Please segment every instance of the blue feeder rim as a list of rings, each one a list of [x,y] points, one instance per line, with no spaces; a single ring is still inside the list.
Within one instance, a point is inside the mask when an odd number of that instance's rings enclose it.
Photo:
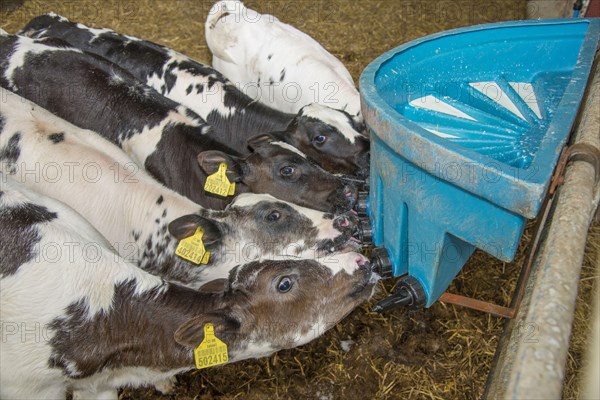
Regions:
[[[424,287],[430,305],[438,298],[477,246],[504,261],[512,261],[526,220],[536,216],[546,195],[555,165],[572,129],[586,86],[598,44],[600,28],[600,19],[562,19],[535,21],[515,21],[474,26],[440,33],[415,40],[384,53],[365,68],[359,80],[363,114],[371,135],[370,215],[376,245],[384,245],[390,253],[395,277],[408,273],[415,277]],[[454,250],[450,257],[447,252],[450,245]],[[485,244],[494,243],[492,251]]]

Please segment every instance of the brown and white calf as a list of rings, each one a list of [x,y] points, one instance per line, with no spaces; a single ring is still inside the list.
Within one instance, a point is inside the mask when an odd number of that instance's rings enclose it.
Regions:
[[[279,350],[299,346],[316,338],[370,297],[378,277],[371,270],[364,257],[356,253],[346,253],[328,261],[300,260],[255,262],[238,266],[224,279],[212,282],[198,291],[167,282],[138,268],[117,255],[103,237],[77,213],[62,203],[25,188],[0,172],[0,333],[0,399],[64,399],[70,391],[75,399],[118,399],[117,388],[162,384],[178,373],[194,368],[194,349],[203,341],[205,324],[213,324],[215,335],[227,345],[227,362],[267,356]]]
[[[353,218],[343,215],[338,217],[278,200],[268,195],[252,194],[239,195],[224,211],[208,210],[163,186],[142,170],[132,170],[133,162],[117,147],[92,131],[80,129],[13,93],[2,90],[3,101],[0,110],[0,170],[34,190],[64,202],[82,215],[111,242],[120,255],[144,269],[172,281],[196,288],[209,280],[226,277],[231,269],[241,263],[266,259],[307,258],[320,258],[341,250],[352,248]],[[210,252],[209,264],[198,266],[175,255],[178,240],[191,236],[199,226],[204,230],[203,243]]]
[[[246,7],[240,0],[216,1],[209,11],[205,23],[205,35],[207,44],[213,55],[212,66],[232,81],[246,84],[269,81],[270,85],[260,89],[270,89],[269,93],[263,90],[264,95],[260,96],[260,101],[284,112],[298,112],[305,104],[318,103],[346,111],[357,119],[361,121],[360,95],[349,72],[340,60],[335,57],[313,38],[290,25],[282,22],[273,15],[259,13]],[[276,89],[271,87],[277,83]]]
[[[245,192],[264,193],[308,207],[331,212],[344,212],[352,207],[356,198],[356,188],[348,182],[325,171],[286,143],[270,138],[253,142],[254,152],[242,157],[235,151],[197,115],[188,109],[166,98],[137,80],[116,65],[100,57],[71,48],[59,39],[38,39],[0,34],[0,84],[45,108],[75,125],[98,132],[126,151],[138,165],[146,169],[163,184],[206,207],[222,210],[233,198],[206,194],[203,187],[208,175],[217,172],[220,162],[227,161],[229,179],[236,182],[236,194]]]
[[[251,143],[256,135],[268,134],[275,140],[285,142],[297,148],[330,172],[368,178],[369,156],[369,139],[360,133],[365,129],[362,123],[357,123],[347,112],[334,109],[317,103],[309,102],[296,109],[283,112],[264,105],[253,95],[248,95],[256,88],[275,89],[276,85],[286,82],[294,83],[292,69],[287,74],[285,69],[276,77],[259,77],[256,85],[248,85],[242,88],[234,78],[232,82],[210,66],[202,64],[166,47],[134,37],[120,34],[108,29],[97,29],[74,23],[56,14],[49,14],[34,18],[22,29],[21,34],[42,38],[53,38],[65,40],[80,50],[93,53],[106,58],[124,68],[137,78],[166,96],[192,109],[208,122],[219,135],[236,150],[242,153],[247,152],[247,142]],[[277,55],[278,63],[285,59],[289,62],[289,53]],[[296,52],[296,46],[289,44],[288,52]]]

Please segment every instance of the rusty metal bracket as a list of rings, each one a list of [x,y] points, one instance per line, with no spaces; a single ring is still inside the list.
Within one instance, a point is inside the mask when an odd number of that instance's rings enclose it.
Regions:
[[[514,318],[518,312],[525,290],[526,284],[530,275],[534,259],[538,249],[555,194],[557,188],[564,183],[564,173],[569,162],[578,161],[584,161],[592,164],[595,170],[595,186],[600,180],[600,150],[592,145],[581,143],[570,146],[565,146],[562,151],[551,180],[549,190],[534,228],[534,236],[528,248],[525,262],[521,270],[513,295],[510,306],[506,307],[476,299],[446,292],[441,295],[439,300],[450,304],[454,304],[506,318]]]
[[[597,185],[600,180],[600,150],[594,146],[586,143],[578,143],[571,146],[564,147],[554,172],[549,190],[549,195],[553,195],[557,187],[564,182],[564,171],[567,164],[573,161],[584,161],[589,163],[594,167],[595,173],[595,185]]]

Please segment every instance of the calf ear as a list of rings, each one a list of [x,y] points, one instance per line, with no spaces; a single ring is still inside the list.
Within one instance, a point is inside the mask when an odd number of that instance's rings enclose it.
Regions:
[[[227,288],[229,281],[223,278],[219,278],[208,282],[201,286],[198,290],[199,292],[208,293],[224,293]]]
[[[244,161],[241,158],[230,155],[220,151],[211,150],[199,153],[197,157],[197,161],[206,174],[210,175],[217,172],[221,163],[225,163],[227,166],[226,174],[229,180],[233,182],[241,182],[243,175],[243,171],[241,166]]]
[[[213,312],[199,315],[188,320],[178,327],[174,334],[175,341],[181,345],[194,348],[198,346],[204,339],[204,326],[208,323],[212,323],[214,327],[215,335],[218,338],[229,346],[232,345],[236,335],[240,332],[241,322],[233,316],[230,310],[224,309],[220,309]]]
[[[220,241],[222,237],[222,232],[218,222],[195,214],[190,214],[178,218],[174,220],[168,225],[168,229],[171,235],[180,240],[184,239],[194,234],[199,226],[204,230],[202,241],[206,247],[213,245]]]
[[[247,144],[250,148],[251,150],[255,150],[256,148],[261,146],[278,140],[275,136],[275,134],[273,133],[268,133],[264,134],[260,134],[252,137],[247,140]]]

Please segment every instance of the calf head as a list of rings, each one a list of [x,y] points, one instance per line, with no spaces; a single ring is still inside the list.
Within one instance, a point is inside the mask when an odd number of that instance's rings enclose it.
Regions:
[[[199,290],[218,293],[220,308],[209,313],[201,314],[183,323],[175,333],[175,339],[179,344],[189,347],[196,347],[204,339],[203,328],[206,323],[213,323],[217,336],[228,345],[230,361],[267,356],[276,351],[302,345],[318,337],[336,324],[356,307],[369,299],[379,277],[373,273],[365,257],[357,253],[350,252],[329,257],[323,260],[296,260],[255,262],[237,267],[230,272],[229,278],[210,283]]]
[[[321,168],[299,151],[285,142],[275,141],[270,137],[265,136],[253,142],[253,152],[245,158],[235,157],[219,151],[206,151],[198,154],[198,163],[207,174],[211,174],[217,171],[221,162],[228,165],[227,175],[230,180],[244,184],[251,193],[267,193],[286,201],[325,212],[342,213],[351,209],[356,201],[357,190],[355,186]]]
[[[169,224],[168,228],[171,235],[180,240],[190,236],[200,227],[204,230],[203,243],[211,253],[211,260],[222,265],[234,266],[238,264],[263,259],[310,258],[321,257],[341,250],[354,249],[357,243],[352,237],[356,223],[355,218],[349,214],[335,217],[331,214],[317,211],[281,201],[265,194],[240,194],[224,211],[208,211],[206,217],[195,214],[186,215],[176,219]]]
[[[310,158],[319,163],[323,168],[332,173],[349,175],[367,178],[369,174],[369,139],[361,133],[364,129],[364,125],[358,123],[345,111],[333,109],[319,104],[311,104],[303,107],[284,132],[274,132],[266,134],[276,140],[285,142],[300,150]],[[247,142],[252,147],[255,142],[265,140],[264,135],[259,135],[252,138]]]

